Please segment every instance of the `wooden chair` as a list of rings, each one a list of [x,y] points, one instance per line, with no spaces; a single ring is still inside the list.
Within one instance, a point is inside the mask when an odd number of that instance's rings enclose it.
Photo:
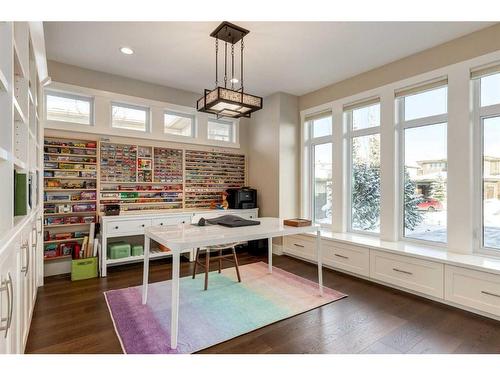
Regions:
[[[238,262],[236,254],[235,247],[240,243],[233,243],[227,244],[214,246],[210,246],[202,249],[198,248],[196,252],[194,268],[192,278],[195,279],[196,274],[197,266],[202,266],[205,270],[205,277],[204,290],[207,290],[208,286],[208,277],[210,262],[210,260],[218,260],[218,272],[221,273],[222,265],[223,260],[229,261],[234,263],[236,271],[238,282],[241,282],[241,279],[238,266]],[[205,251],[205,264],[199,261],[199,256],[202,251]],[[211,258],[211,252],[215,252],[218,251],[218,255]],[[228,250],[231,249],[231,253],[223,254],[223,250]]]

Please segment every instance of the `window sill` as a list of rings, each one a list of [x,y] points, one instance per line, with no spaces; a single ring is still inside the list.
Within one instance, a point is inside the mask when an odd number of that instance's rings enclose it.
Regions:
[[[449,251],[446,248],[401,241],[384,241],[376,237],[368,235],[348,233],[337,233],[325,230],[321,230],[321,239],[357,246],[409,256],[426,260],[434,261],[446,264],[478,270],[479,271],[488,272],[500,275],[500,258],[474,254],[462,254]],[[312,233],[308,233],[307,236],[316,236]]]

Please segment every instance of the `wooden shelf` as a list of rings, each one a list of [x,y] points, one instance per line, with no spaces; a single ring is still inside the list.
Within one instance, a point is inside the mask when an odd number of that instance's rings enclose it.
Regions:
[[[47,228],[52,228],[69,227],[84,226],[92,224],[93,223],[77,223],[75,224],[54,224],[52,225],[44,224],[44,229]]]
[[[44,257],[44,261],[47,262],[47,261],[64,260],[71,260],[72,258],[72,256],[71,255],[67,255],[65,256],[48,257]]]
[[[44,147],[64,148],[73,149],[91,150],[93,150],[97,152],[97,148],[87,147],[68,146],[56,145],[52,145],[46,144],[44,142]],[[97,155],[93,155],[91,156],[95,156]]]
[[[17,44],[15,39],[13,40],[14,60],[14,74],[21,76],[23,78],[28,78],[27,72],[22,63],[20,58]]]
[[[84,237],[81,237],[77,238],[72,238],[57,240],[52,240],[44,241],[44,244],[63,243],[65,242],[76,241],[80,241],[84,240]]]
[[[56,176],[50,177],[44,176],[44,179],[52,179],[69,180],[95,180],[98,178],[94,177],[68,177]]]
[[[57,189],[51,188],[46,188],[43,190],[47,192],[50,191],[96,191],[96,188],[89,189],[83,188],[73,189],[55,188]]]
[[[74,171],[83,172],[81,171],[90,172],[97,172],[97,169],[72,169],[50,168],[46,168],[43,170],[48,171]],[[97,179],[97,175],[95,178]]]
[[[54,163],[73,164],[82,164],[93,165],[97,165],[97,163],[95,162],[83,162],[85,161],[80,162],[72,161],[54,160],[45,160],[44,158],[44,163],[46,162],[50,163]],[[66,170],[63,168],[59,168],[59,170]],[[80,170],[87,170],[83,168],[81,169],[77,169]],[[93,169],[92,171],[94,171]]]
[[[43,154],[47,155],[56,156],[67,156],[74,157],[91,158],[97,158],[97,155],[78,154],[64,153],[52,153],[46,152]],[[46,147],[45,145],[44,147]]]
[[[145,259],[144,258],[143,254],[139,256],[132,256],[124,258],[116,259],[108,259],[107,258],[106,263],[110,265],[137,261]],[[150,255],[150,259],[164,257],[168,256],[172,254],[171,252],[165,252],[158,250],[151,250]]]
[[[42,203],[47,204],[70,204],[87,203],[94,203],[98,201],[96,200],[59,200],[57,201],[45,201]]]
[[[80,215],[95,216],[96,212],[97,211],[90,211],[86,212],[77,212],[59,213],[44,213],[44,216],[48,217],[67,216],[78,216]]]

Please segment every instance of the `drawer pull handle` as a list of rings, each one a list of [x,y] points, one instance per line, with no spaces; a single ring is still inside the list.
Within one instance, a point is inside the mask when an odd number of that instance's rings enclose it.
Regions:
[[[299,244],[295,243],[293,244],[297,247],[304,248],[304,245]]]
[[[481,293],[487,295],[496,297],[500,298],[500,295],[498,294],[493,293],[491,292],[485,291],[481,291]]]
[[[334,254],[335,256],[343,259],[349,259],[349,257],[339,254]]]
[[[395,268],[392,269],[397,272],[406,274],[411,275],[413,275],[413,273],[408,271],[402,270]]]

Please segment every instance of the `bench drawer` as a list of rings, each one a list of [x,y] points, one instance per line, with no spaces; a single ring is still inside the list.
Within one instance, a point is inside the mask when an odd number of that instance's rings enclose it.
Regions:
[[[370,250],[370,277],[384,282],[422,293],[440,298],[444,298],[444,285],[443,281],[444,273],[444,269],[443,264],[419,259],[411,257],[401,256],[389,253]]]
[[[322,251],[324,264],[353,273],[368,277],[370,272],[370,265],[369,250],[365,248],[346,245],[340,245],[327,241],[322,241]]]
[[[452,266],[445,265],[445,299],[452,302],[456,303],[499,316],[500,316],[500,275],[493,274]]]
[[[146,227],[151,226],[151,220],[129,220],[123,221],[112,222],[108,223],[106,228],[109,235],[126,233],[143,234]]]
[[[312,260],[316,260],[315,239],[310,237],[297,235],[290,236],[285,236],[284,241],[283,251],[284,253],[300,257],[305,259]]]
[[[174,216],[176,217],[172,217],[156,218],[152,219],[152,226],[158,226],[175,225],[183,223],[190,223],[191,221],[191,216]]]

